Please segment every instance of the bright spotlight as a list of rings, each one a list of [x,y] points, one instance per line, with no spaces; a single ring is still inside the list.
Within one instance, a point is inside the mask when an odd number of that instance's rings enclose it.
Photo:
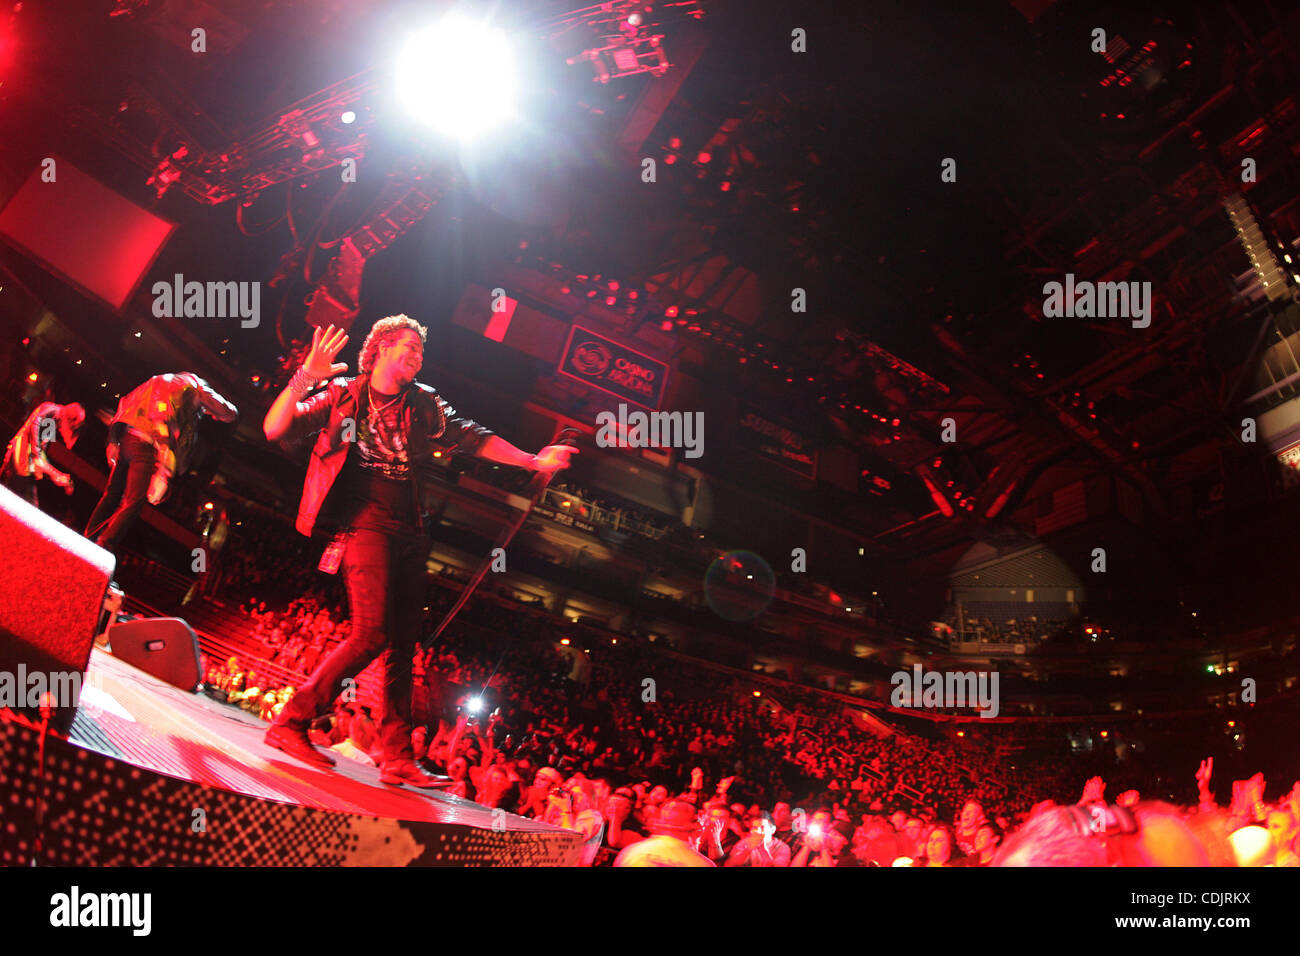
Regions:
[[[403,105],[414,117],[447,135],[468,139],[491,128],[509,116],[513,110],[516,87],[514,54],[503,32],[457,16],[450,16],[412,37],[400,55],[396,68],[397,94]]]
[[[356,120],[356,115],[354,111],[348,110],[341,113],[341,122],[344,124],[351,124]]]
[[[467,703],[468,709],[475,714],[482,710],[483,704],[481,697],[472,697]]]

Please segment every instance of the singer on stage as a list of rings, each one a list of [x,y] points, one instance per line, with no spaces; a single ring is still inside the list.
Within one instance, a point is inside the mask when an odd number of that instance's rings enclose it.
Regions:
[[[381,782],[433,787],[439,782],[416,766],[411,740],[411,669],[422,618],[431,530],[426,516],[435,509],[437,494],[429,478],[434,453],[459,452],[534,471],[554,472],[568,466],[573,447],[552,444],[531,456],[470,419],[462,417],[432,389],[414,381],[422,366],[427,329],[403,314],[376,321],[360,348],[358,377],[337,379],[348,367],[333,361],[349,339],[342,330],[316,328],[308,357],[267,412],[263,427],[268,440],[296,439],[316,434],[295,527],[305,536],[322,529],[334,536],[321,567],[324,571],[340,547],[353,625],[350,638],[317,666],[307,683],[294,694],[266,735],[267,744],[316,766],[331,767],[335,761],[309,743],[308,722],[328,708],[343,686],[385,649]],[[327,387],[301,402],[320,382],[332,378]]]

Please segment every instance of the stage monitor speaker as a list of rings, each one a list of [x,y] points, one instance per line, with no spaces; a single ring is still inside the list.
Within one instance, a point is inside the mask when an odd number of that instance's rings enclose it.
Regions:
[[[40,693],[48,691],[56,696],[52,727],[66,733],[76,708],[105,598],[116,564],[113,555],[39,510],[6,488],[0,487],[0,708],[9,707],[33,719],[39,719]]]
[[[114,656],[170,684],[188,692],[196,691],[201,679],[199,646],[195,633],[185,620],[177,618],[144,618],[113,624],[107,631],[108,640]]]

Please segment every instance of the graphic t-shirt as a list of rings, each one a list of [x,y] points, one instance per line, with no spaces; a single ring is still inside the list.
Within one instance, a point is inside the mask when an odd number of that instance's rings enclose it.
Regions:
[[[374,392],[368,398],[366,415],[359,416],[356,432],[356,451],[349,455],[341,474],[340,526],[354,530],[373,530],[391,534],[418,534],[420,530],[408,453],[409,439],[404,422],[407,394],[389,395]]]

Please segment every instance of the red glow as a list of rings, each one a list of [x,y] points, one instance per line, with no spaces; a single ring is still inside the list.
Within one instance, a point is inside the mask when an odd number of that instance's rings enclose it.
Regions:
[[[506,308],[500,312],[493,311],[484,330],[483,335],[488,339],[499,342],[503,342],[511,323],[519,301],[506,297],[505,302]]]
[[[674,306],[671,306],[666,309],[665,313],[666,317],[671,318],[676,318],[679,312],[678,307]]]
[[[667,332],[671,331],[674,327],[672,320],[665,319],[661,324],[661,330]]]
[[[676,163],[677,158],[676,154],[670,154],[666,156],[664,161],[666,165],[672,165]]]
[[[38,378],[38,373],[32,371],[27,377],[28,383],[33,383],[37,382]]]
[[[711,160],[711,154],[705,151],[701,151],[697,157],[697,161],[701,164],[708,164]]]

